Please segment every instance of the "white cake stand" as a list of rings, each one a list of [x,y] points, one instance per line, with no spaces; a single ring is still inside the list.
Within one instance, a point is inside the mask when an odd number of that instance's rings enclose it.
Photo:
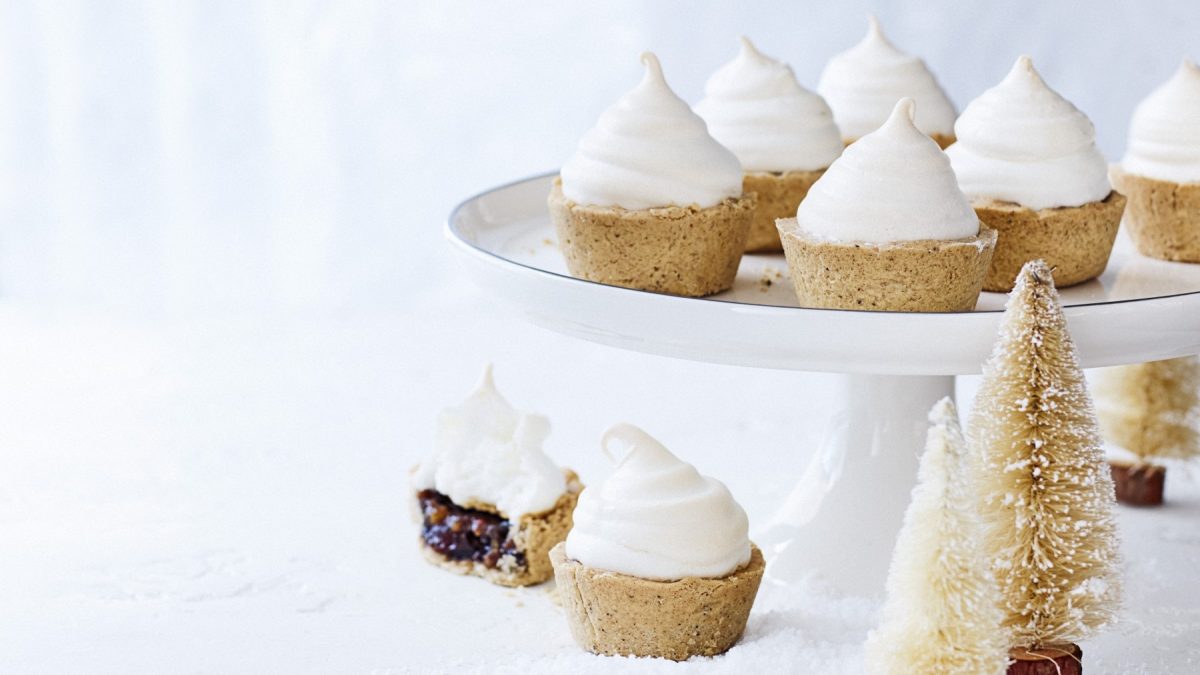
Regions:
[[[732,290],[704,299],[691,299],[608,286],[571,277],[555,244],[546,204],[553,173],[505,185],[468,199],[451,213],[446,234],[466,272],[483,289],[534,323],[564,334],[620,348],[692,360],[766,368],[843,373],[840,410],[829,422],[825,437],[795,489],[756,539],[768,556],[770,577],[787,582],[813,573],[849,594],[874,595],[882,591],[891,550],[915,481],[917,459],[923,446],[927,411],[937,399],[954,394],[954,375],[979,372],[995,341],[1005,295],[984,293],[974,313],[900,313],[802,308],[797,305],[781,254],[745,256]],[[1170,358],[1200,352],[1200,266],[1141,258],[1122,237],[1101,278],[1060,292],[1084,368]]]

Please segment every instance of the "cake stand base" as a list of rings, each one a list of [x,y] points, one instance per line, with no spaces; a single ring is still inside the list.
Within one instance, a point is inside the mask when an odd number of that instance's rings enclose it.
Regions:
[[[916,481],[919,458],[925,444],[928,410],[941,398],[954,395],[954,376],[843,375],[839,388],[840,404],[806,470],[779,510],[756,539],[768,558],[767,580],[788,584],[813,575],[845,593],[862,596],[877,596],[882,593],[892,550]]]

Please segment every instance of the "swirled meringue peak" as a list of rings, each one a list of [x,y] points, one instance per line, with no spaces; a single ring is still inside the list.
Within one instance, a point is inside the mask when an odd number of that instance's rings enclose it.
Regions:
[[[869,27],[865,38],[852,48],[833,57],[822,72],[817,89],[832,108],[835,120],[845,139],[857,139],[875,130],[886,120],[896,101],[903,97],[913,98],[917,103],[916,127],[926,134],[952,135],[956,113],[953,105],[923,61],[899,50],[886,39],[876,17],[869,16]]]
[[[955,126],[957,141],[947,152],[962,189],[972,200],[989,199],[1014,203],[1034,210],[1057,207],[1073,207],[1105,199],[1111,190],[1106,161],[1095,144],[1095,130],[1089,118],[1047,85],[1034,68],[1030,57],[1022,55],[1002,82],[983,93],[966,107]]]
[[[905,98],[896,103],[891,115],[881,127],[846,148],[842,155],[810,189],[797,211],[797,226],[813,237],[832,241],[881,243],[920,240],[947,240],[973,237],[979,233],[979,221],[968,200],[959,188],[947,158],[936,142],[916,127],[913,120],[915,104],[911,98]]]
[[[505,518],[515,520],[528,513],[540,513],[551,509],[567,488],[565,475],[543,451],[542,445],[549,434],[549,421],[540,415],[522,413],[513,408],[496,390],[490,364],[475,391],[459,405],[443,410],[438,419],[433,454],[418,467],[412,478],[414,489],[436,489],[457,504],[465,506],[477,503],[493,504]]]
[[[641,83],[604,112],[595,126],[583,136],[576,152],[561,168],[562,192],[567,199],[580,204],[621,207],[632,210],[669,206],[712,207],[727,198],[741,196],[743,176],[742,168],[735,155],[710,136],[704,121],[667,86],[657,57],[647,52],[640,58],[647,69]]]
[[[1130,130],[1128,148],[1122,164],[1124,171],[1155,179],[1179,183],[1200,183],[1200,67],[1186,59],[1173,76],[1139,104],[1134,113]]]
[[[673,580],[689,577],[724,577],[749,562],[748,517],[723,483],[700,474],[693,466],[682,461],[644,431],[629,424],[618,424],[603,434],[602,447],[606,450],[615,441],[627,448],[625,456],[605,482],[584,488],[575,510],[573,527],[566,541],[566,555],[588,566],[652,580]]]
[[[742,47],[737,57],[714,72],[705,86],[706,97],[696,106],[696,111],[707,123],[712,136],[735,154],[746,171],[810,171],[826,168],[840,155],[843,145],[840,133],[833,120],[832,111],[822,98],[798,84],[790,66],[761,54],[746,37],[741,37]]]

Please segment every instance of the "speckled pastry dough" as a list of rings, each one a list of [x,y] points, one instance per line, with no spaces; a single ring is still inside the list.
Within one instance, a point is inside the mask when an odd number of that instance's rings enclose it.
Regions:
[[[763,172],[746,172],[743,187],[745,193],[755,195],[757,203],[745,246],[746,252],[771,252],[782,251],[782,244],[776,224],[776,219],[788,217],[794,214],[812,186],[825,173],[823,169],[812,171],[790,171],[781,173]]]
[[[607,284],[675,295],[699,297],[727,290],[733,284],[754,215],[755,195],[749,194],[706,208],[675,206],[641,210],[582,205],[567,201],[556,181],[548,203],[558,242],[572,276]]]
[[[1043,259],[1052,269],[1056,287],[1066,287],[1084,282],[1099,276],[1106,267],[1126,204],[1126,198],[1116,191],[1109,193],[1106,199],[1073,208],[1051,208],[1036,211],[1010,203],[987,201],[978,202],[975,207],[981,221],[998,232],[999,241],[984,283],[984,290],[1002,292],[1010,291],[1023,265],[1030,260]]]
[[[752,547],[750,560],[745,566],[719,579],[691,578],[669,581],[657,581],[591,568],[566,557],[563,544],[550,551],[557,584],[570,631],[577,644],[593,653],[611,655],[652,656],[680,661],[696,656],[713,656],[728,651],[742,636],[765,569],[762,553],[756,546]]]
[[[1115,187],[1128,196],[1124,222],[1138,251],[1144,255],[1165,260],[1200,263],[1200,183],[1177,183],[1163,181],[1127,173],[1115,166],[1111,173]]]

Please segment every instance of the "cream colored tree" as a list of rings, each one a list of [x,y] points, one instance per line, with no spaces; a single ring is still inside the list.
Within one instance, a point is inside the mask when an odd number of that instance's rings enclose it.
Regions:
[[[925,451],[921,457],[918,478],[895,548],[887,582],[887,597],[879,628],[867,637],[867,671],[876,675],[949,674],[999,675],[1005,672],[1009,646],[1000,628],[1002,619],[997,588],[981,543],[982,528],[970,479],[967,450],[954,404],[947,397],[932,407]]]
[[[1101,428],[1107,439],[1129,451],[1143,462],[1171,459],[1187,459],[1200,456],[1200,358],[1191,356],[1104,369],[1095,372],[1094,389]]]
[[[1113,515],[1113,486],[1102,449],[1095,414],[1048,265],[1039,260],[1025,265],[1008,300],[997,343],[986,367],[970,421],[969,433],[980,500],[980,512],[987,530],[986,547],[996,572],[1010,645],[1017,649],[1059,649],[1075,654],[1078,642],[1112,621],[1120,599],[1118,540]]]
[[[1200,359],[1192,356],[1155,362],[1118,366],[1097,371],[1093,389],[1096,394],[1096,405],[1100,420],[1100,429],[1109,440],[1132,453],[1140,460],[1189,459],[1200,454],[1200,432],[1196,428],[1200,422]]]
[[[1166,468],[1160,464],[1164,460],[1187,460],[1200,455],[1200,358],[1186,357],[1104,369],[1094,372],[1093,384],[1101,430],[1108,441],[1129,451],[1135,458],[1134,462],[1112,460],[1113,477],[1116,482],[1118,500],[1135,505],[1156,505],[1162,503]]]

